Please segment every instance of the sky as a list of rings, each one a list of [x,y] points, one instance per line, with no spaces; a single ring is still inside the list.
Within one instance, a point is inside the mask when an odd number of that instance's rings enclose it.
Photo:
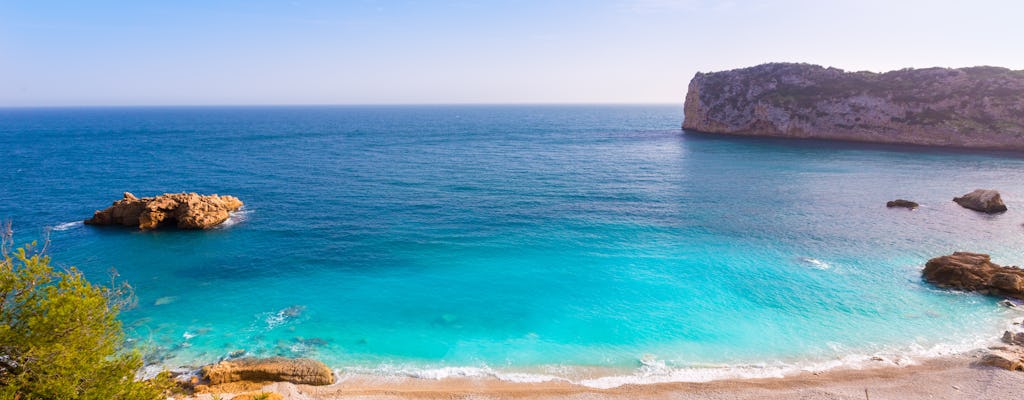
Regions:
[[[815,0],[741,1],[678,0],[336,1],[191,1],[96,1],[0,0],[0,106],[208,105],[550,103],[682,103],[690,79],[696,73],[752,66],[767,62],[805,62],[851,70],[884,71],[909,67],[992,65],[1024,70],[1024,1]]]

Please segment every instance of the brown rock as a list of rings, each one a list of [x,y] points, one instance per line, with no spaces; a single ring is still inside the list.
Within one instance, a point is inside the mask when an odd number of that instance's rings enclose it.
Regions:
[[[1024,299],[1024,270],[1014,266],[1006,267],[991,263],[989,255],[966,252],[956,252],[951,255],[934,258],[928,261],[922,273],[925,280],[938,286],[963,290],[980,292],[984,294],[1000,295]]]
[[[917,203],[912,201],[901,199],[890,201],[885,204],[888,208],[899,207],[907,208],[912,210],[917,208],[920,205]]]
[[[1007,211],[1007,208],[1002,200],[999,192],[995,190],[976,189],[972,192],[959,197],[954,198],[953,201],[966,208],[991,214],[1003,212]]]
[[[1018,346],[1024,346],[1024,332],[1016,332],[1016,333],[1008,331],[1004,331],[1002,339],[1004,343],[1013,345]]]
[[[94,216],[84,222],[91,225],[112,225],[135,226],[142,230],[155,229],[164,226],[173,225],[181,229],[207,229],[226,221],[232,212],[242,207],[243,203],[233,196],[201,195],[194,193],[186,193],[166,194],[153,197],[139,198],[125,191],[123,199],[116,201],[106,209],[95,212]]]
[[[1018,354],[1012,352],[996,350],[992,350],[987,354],[982,357],[978,364],[986,366],[990,366],[1013,371],[1024,370],[1024,365],[1022,365],[1021,358]]]
[[[202,367],[202,374],[213,385],[242,381],[257,382],[289,382],[298,384],[319,385],[328,385],[334,382],[333,371],[320,361],[304,358],[294,359],[279,357],[266,358],[268,359],[245,358],[222,361],[216,364],[209,365]]]

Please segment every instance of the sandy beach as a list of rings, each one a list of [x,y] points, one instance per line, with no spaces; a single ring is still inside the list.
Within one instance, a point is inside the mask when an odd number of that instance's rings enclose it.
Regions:
[[[673,383],[623,386],[610,389],[595,389],[563,382],[529,383],[513,383],[481,378],[450,378],[439,380],[371,376],[345,375],[334,385],[320,387],[282,383],[273,383],[262,386],[230,386],[216,387],[209,393],[194,395],[194,399],[213,399],[213,393],[229,400],[237,394],[268,392],[278,393],[285,399],[512,399],[1008,399],[1017,398],[1024,389],[1024,374],[991,367],[974,365],[980,353],[973,352],[965,355],[943,357],[904,367],[885,366],[853,370],[835,370],[818,373],[808,372],[782,378],[724,380],[699,383]]]

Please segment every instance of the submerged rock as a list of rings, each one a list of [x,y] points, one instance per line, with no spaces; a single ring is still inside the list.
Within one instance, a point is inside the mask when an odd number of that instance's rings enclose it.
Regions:
[[[972,192],[959,197],[954,198],[953,201],[965,208],[992,214],[1007,211],[1007,208],[1002,200],[999,192],[995,190],[976,189]]]
[[[900,207],[910,209],[912,210],[917,208],[920,205],[917,203],[912,201],[901,199],[890,201],[885,204],[889,208]]]
[[[114,202],[110,207],[95,212],[93,217],[84,221],[87,225],[113,225],[136,226],[143,231],[173,225],[180,229],[207,229],[225,222],[230,216],[230,212],[238,210],[244,204],[234,196],[204,195],[189,193],[166,194],[153,197],[138,198],[129,192],[125,192],[123,199]]]
[[[215,364],[204,366],[201,371],[203,376],[212,385],[246,381],[251,382],[289,382],[298,384],[317,385],[328,385],[334,382],[333,371],[320,361],[306,358],[293,359],[281,357],[273,357],[264,359],[252,358],[246,358],[226,360]]]
[[[1000,295],[1024,299],[1024,270],[1014,266],[1005,267],[992,263],[989,255],[965,252],[956,252],[951,255],[934,258],[928,261],[922,273],[925,280],[941,287],[970,291],[975,291],[983,294]]]

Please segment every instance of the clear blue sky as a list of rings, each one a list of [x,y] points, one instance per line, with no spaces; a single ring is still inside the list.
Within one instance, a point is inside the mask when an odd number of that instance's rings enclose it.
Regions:
[[[476,103],[681,103],[693,73],[742,67],[773,61],[809,62],[852,70],[882,71],[907,67],[995,65],[1024,70],[1024,1],[786,1],[619,0],[425,1],[98,1],[0,0],[0,106],[108,105]]]

